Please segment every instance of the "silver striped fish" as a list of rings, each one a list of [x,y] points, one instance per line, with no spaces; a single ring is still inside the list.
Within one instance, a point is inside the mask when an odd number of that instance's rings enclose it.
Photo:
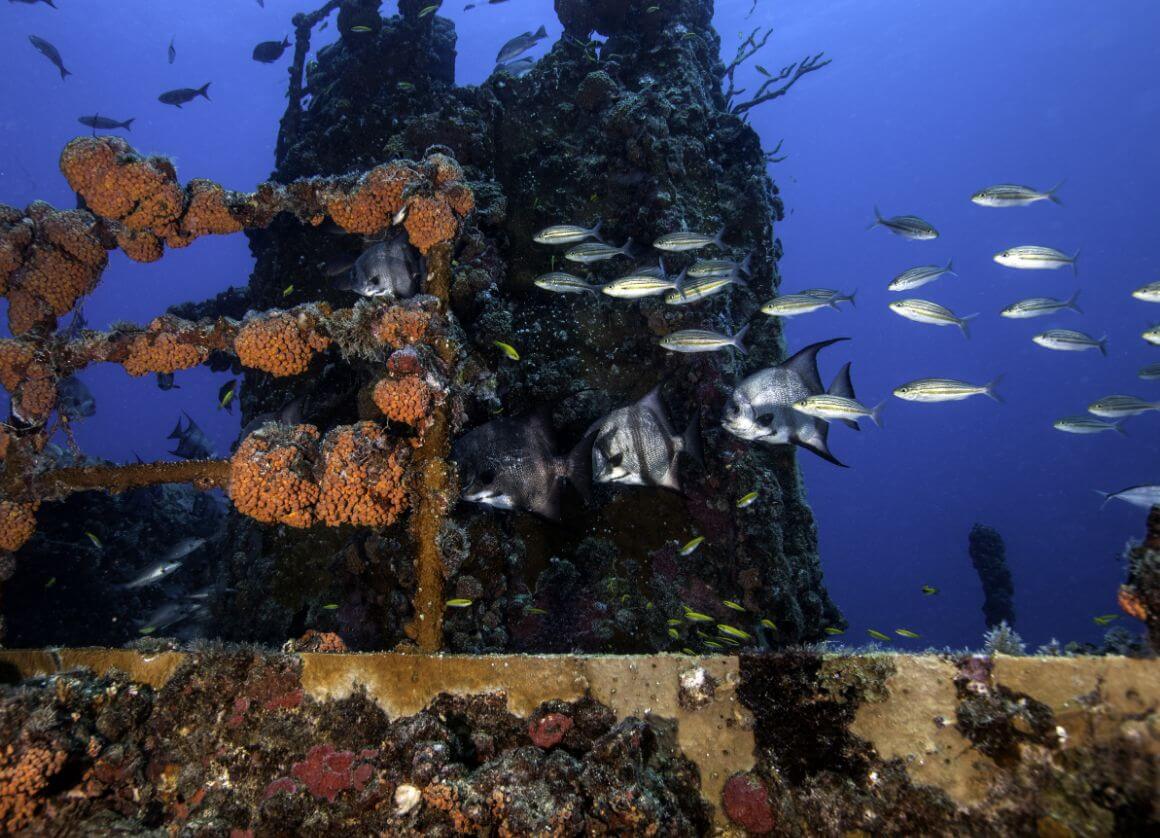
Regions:
[[[866,228],[871,229],[880,226],[885,227],[893,233],[902,237],[915,240],[932,240],[938,237],[939,233],[931,224],[916,216],[911,215],[884,217],[880,212],[877,206],[874,207],[875,221]]]
[[[1124,418],[1155,410],[1160,410],[1160,402],[1149,402],[1132,395],[1112,395],[1100,399],[1088,406],[1088,412],[1102,418]]]
[[[918,379],[899,386],[892,392],[896,397],[908,401],[930,403],[962,400],[977,395],[985,395],[998,402],[1002,401],[996,390],[1003,375],[1000,375],[986,385],[976,385],[954,379],[938,378]]]
[[[711,330],[691,329],[673,332],[661,339],[660,346],[670,351],[689,353],[708,352],[715,351],[731,346],[743,354],[748,354],[743,342],[749,328],[748,324],[739,330],[731,337]]]
[[[819,288],[810,288],[796,293],[799,295],[811,297],[836,303],[845,302],[850,302],[852,306],[856,306],[855,300],[857,289],[847,294],[831,289]]]
[[[589,238],[600,240],[599,232],[603,221],[598,220],[592,228],[585,228],[581,226],[568,224],[552,225],[537,232],[533,237],[533,241],[541,244],[554,245],[575,244]]]
[[[1126,436],[1119,422],[1106,422],[1086,416],[1070,416],[1059,419],[1052,424],[1055,429],[1063,432],[1077,434],[1095,434],[1108,431],[1114,431]]]
[[[1079,249],[1071,257],[1051,247],[1032,245],[1023,245],[1009,248],[995,254],[993,260],[999,264],[1010,268],[1028,270],[1038,270],[1057,269],[1070,264],[1074,274],[1078,274],[1077,262],[1079,254]]]
[[[621,248],[602,242],[585,242],[577,245],[565,252],[565,260],[581,263],[589,263],[601,261],[620,255],[631,256],[632,240],[630,237]]]
[[[1160,380],[1160,362],[1156,363],[1150,364],[1141,369],[1138,374],[1139,378],[1146,380]]]
[[[1132,292],[1132,297],[1145,302],[1156,303],[1160,303],[1160,281],[1156,281],[1143,286],[1137,289]]]
[[[632,273],[613,280],[603,285],[601,291],[609,296],[621,299],[636,299],[659,295],[676,288],[682,277],[673,278],[662,275]]]
[[[555,271],[541,275],[534,280],[534,284],[541,289],[563,294],[578,294],[589,293],[596,294],[601,290],[601,286],[565,272]]]
[[[813,312],[827,307],[839,310],[837,300],[832,297],[828,298],[803,294],[789,294],[777,297],[767,302],[761,306],[762,313],[774,317],[789,317]]]
[[[919,266],[907,270],[899,274],[891,281],[887,287],[889,291],[902,291],[916,289],[945,275],[958,276],[953,269],[953,260],[948,260],[947,266],[929,265]]]
[[[751,274],[750,266],[752,253],[749,253],[740,263],[731,259],[713,259],[709,260],[701,259],[688,268],[688,275],[693,278],[697,278],[726,275],[737,272]]]
[[[839,420],[847,422],[855,422],[862,417],[868,417],[881,428],[881,412],[885,403],[880,403],[873,408],[868,408],[855,399],[826,393],[808,396],[793,403],[793,409],[806,415],[826,421]]]
[[[1048,297],[1038,297],[1025,299],[1012,304],[1001,311],[1000,316],[1012,319],[1027,319],[1052,314],[1064,310],[1070,310],[1083,314],[1082,310],[1078,306],[1077,302],[1080,291],[1078,289],[1071,297],[1063,301]]]
[[[1147,342],[1154,345],[1160,345],[1160,323],[1144,331],[1141,336]]]
[[[674,252],[681,252],[701,249],[706,246],[713,245],[722,250],[727,249],[722,239],[726,228],[721,227],[716,234],[712,235],[691,231],[677,231],[661,235],[653,243],[653,247],[659,250]]]
[[[720,292],[730,285],[736,285],[747,286],[747,282],[735,273],[727,276],[707,277],[690,281],[679,279],[675,289],[666,294],[665,299],[666,304],[673,305],[685,305],[712,296]]]
[[[1060,351],[1082,351],[1092,349],[1098,349],[1103,355],[1107,356],[1107,336],[1097,339],[1079,331],[1064,329],[1052,329],[1036,335],[1032,339],[1034,343],[1045,348]]]
[[[1061,181],[1050,189],[1045,191],[1040,191],[1028,186],[1013,184],[999,184],[991,186],[977,192],[971,196],[971,201],[978,205],[988,207],[1004,207],[1023,206],[1045,200],[1058,204],[1062,204],[1056,193],[1064,185]]]
[[[955,325],[961,330],[965,337],[970,338],[967,322],[979,315],[976,313],[959,317],[947,308],[931,301],[912,298],[889,303],[888,307],[897,314],[913,321],[932,325],[945,326]]]

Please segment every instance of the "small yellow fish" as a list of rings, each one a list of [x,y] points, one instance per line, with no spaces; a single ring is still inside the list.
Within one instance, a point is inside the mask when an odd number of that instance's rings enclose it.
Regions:
[[[727,636],[721,636],[720,639],[723,642],[731,646],[739,646],[741,645],[740,641],[731,637]]]
[[[829,635],[834,636],[842,635],[846,632],[838,628],[829,626],[824,628],[825,633]]]
[[[707,646],[716,649],[724,649],[724,646],[720,643],[710,640],[706,640],[702,642]]]
[[[451,608],[464,608],[472,605],[473,601],[472,599],[464,598],[454,598],[446,601],[444,606]]]
[[[56,577],[50,577],[46,582],[44,588],[47,589],[52,587],[57,581]]]
[[[722,634],[743,640],[751,640],[753,636],[743,630],[727,624],[717,624],[718,631]]]
[[[656,5],[652,5],[654,6],[650,6],[646,9],[646,13],[652,14],[660,10],[660,6]]]
[[[499,341],[494,341],[494,345],[501,350],[504,355],[511,360],[519,362],[521,357],[518,351],[512,345]]]
[[[525,609],[525,613],[531,615],[544,615],[549,614],[547,610],[536,607],[532,607],[530,606]]]
[[[685,612],[685,619],[691,622],[713,622],[714,618],[705,614],[687,609]]]
[[[1120,615],[1114,614],[1107,614],[1099,616],[1093,618],[1093,622],[1101,626],[1105,626],[1118,619]]]
[[[873,629],[868,629],[867,632],[870,636],[881,641],[890,642],[891,638],[887,635],[883,633]]]
[[[727,607],[733,610],[741,612],[745,612],[746,610],[743,606],[738,603],[734,601],[728,600],[722,600],[722,603]]]
[[[736,503],[736,508],[745,508],[754,503],[759,496],[758,491],[752,491],[740,497]]]
[[[425,7],[421,9],[418,15],[420,19],[433,13],[440,7],[440,4],[434,4]]]
[[[760,622],[762,626],[773,631],[778,631],[776,624],[771,620],[767,618],[763,618]]]
[[[683,621],[679,619],[675,618],[670,618],[667,622],[668,627],[673,627],[683,625]]]
[[[292,294],[294,290],[294,285],[290,284],[283,290],[282,295],[285,298]]]
[[[396,86],[399,90],[406,91],[412,91],[415,89],[415,85],[412,83],[404,81],[399,81]]]
[[[907,629],[895,629],[895,634],[903,637],[912,639],[921,637],[920,635],[914,632]]]
[[[674,628],[669,628],[667,629],[669,636],[673,639],[679,639],[680,633]]]
[[[696,536],[679,549],[679,556],[685,557],[690,555],[698,549],[698,548],[705,540],[704,536]]]
[[[646,601],[645,609],[648,610],[653,610],[655,606],[653,602],[651,601]]]
[[[921,590],[924,595],[934,595],[939,593],[939,588],[929,585],[924,585]]]
[[[95,547],[99,549],[103,547],[102,543],[96,535],[89,531],[85,531],[84,533]]]
[[[233,400],[236,392],[236,387],[227,391],[223,396],[219,404],[221,408],[227,408]]]
[[[329,603],[331,604],[326,604],[322,607],[326,610],[337,610],[340,606],[336,603]]]
[[[146,635],[152,634],[157,628],[153,626],[147,626],[139,629],[139,634]]]
[[[371,27],[363,25],[357,25],[352,27],[350,31],[354,33],[358,33],[360,34],[372,32]]]
[[[681,652],[687,655],[695,655],[696,653],[691,649],[687,647],[681,648]]]

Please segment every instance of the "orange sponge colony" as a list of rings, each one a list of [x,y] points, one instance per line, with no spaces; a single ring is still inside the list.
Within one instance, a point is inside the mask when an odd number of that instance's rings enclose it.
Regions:
[[[181,224],[182,232],[190,240],[206,234],[228,234],[241,231],[243,227],[242,223],[231,214],[227,200],[227,193],[220,185],[205,179],[194,179],[187,185],[188,205]],[[170,245],[177,246],[175,242],[171,240]]]
[[[375,385],[373,392],[373,401],[388,420],[409,425],[416,428],[425,423],[430,415],[438,393],[420,375],[407,375],[400,378],[384,378]]]
[[[0,500],[0,551],[13,552],[21,548],[36,531],[35,506],[6,500]]]
[[[276,523],[302,528],[312,526],[316,521],[314,508],[319,496],[319,489],[314,479],[314,467],[320,435],[316,427],[309,425],[286,426],[271,422],[247,436],[231,458],[229,496],[239,512],[264,523]]]
[[[343,188],[338,181],[321,188],[319,196],[327,212],[337,224],[350,233],[369,235],[379,233],[391,225],[393,218],[404,206],[406,192],[418,185],[420,178],[418,172],[402,163],[394,162],[378,166],[360,176],[352,187]]]
[[[318,521],[331,526],[346,524],[368,527],[383,527],[394,522],[406,506],[405,468],[409,449],[391,438],[383,428],[371,422],[361,422],[354,425],[337,427],[328,432],[322,446],[323,466],[320,481],[321,493],[317,507]]]
[[[185,321],[164,314],[150,322],[145,332],[137,335],[128,343],[127,356],[123,363],[126,372],[133,376],[142,376],[152,373],[170,373],[196,366],[208,359],[209,351],[203,344],[200,333]]]
[[[243,366],[264,371],[277,377],[297,375],[307,370],[315,354],[328,349],[331,339],[319,331],[319,318],[307,309],[296,312],[274,311],[251,319],[242,326],[234,342],[234,347],[239,360]]]
[[[303,528],[319,523],[331,526],[346,524],[378,528],[393,523],[406,507],[406,467],[410,448],[392,439],[383,428],[369,421],[333,428],[319,444],[319,431],[311,425],[287,426],[271,422],[248,436],[232,457],[229,496],[239,512],[264,523],[274,523]]]
[[[117,137],[80,137],[67,144],[60,157],[60,167],[71,188],[82,196],[93,212],[106,218],[118,221],[133,230],[147,230],[163,237],[174,228],[184,211],[185,195],[178,183],[172,163],[164,158],[139,156],[126,141]]]
[[[72,309],[78,299],[94,289],[107,263],[105,247],[95,230],[95,220],[91,214],[81,211],[58,211],[38,200],[22,212],[0,204],[0,291],[10,298],[9,321],[13,333],[22,334],[37,327],[54,328],[56,319]]]

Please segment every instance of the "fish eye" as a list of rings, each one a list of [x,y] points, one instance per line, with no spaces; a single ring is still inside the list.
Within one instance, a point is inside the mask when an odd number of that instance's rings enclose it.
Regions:
[[[608,457],[608,463],[613,467],[618,467],[622,464],[624,456],[622,452],[618,452]]]
[[[496,472],[492,469],[486,469],[477,474],[477,481],[484,484],[488,484],[494,481],[496,477]]]

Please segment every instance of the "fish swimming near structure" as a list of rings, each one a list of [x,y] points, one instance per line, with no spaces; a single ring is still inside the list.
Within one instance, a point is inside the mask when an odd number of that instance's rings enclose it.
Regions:
[[[252,55],[252,59],[261,63],[272,63],[278,60],[283,54],[286,49],[291,45],[289,39],[285,37],[282,41],[267,41],[259,43],[253,48]]]
[[[542,410],[522,418],[496,418],[470,431],[454,443],[451,455],[459,470],[462,499],[503,510],[516,510],[532,512],[550,520],[559,520],[564,480],[571,483],[586,501],[590,492],[589,438],[582,439],[567,455],[558,455],[547,411]]]
[[[716,234],[711,235],[692,231],[677,231],[662,235],[653,241],[653,247],[659,250],[671,252],[681,252],[700,249],[712,245],[721,250],[727,249],[723,239],[725,228],[721,227]]]
[[[1107,505],[1111,500],[1120,500],[1134,506],[1147,509],[1160,504],[1160,485],[1138,485],[1114,492],[1095,491],[1104,498],[1101,509]]]
[[[511,39],[504,44],[497,55],[496,63],[501,64],[515,58],[535,46],[539,40],[547,38],[546,28],[542,25],[534,32],[525,32]]]
[[[405,299],[413,296],[419,291],[420,279],[425,273],[425,261],[408,242],[405,233],[397,232],[388,239],[374,244],[358,257],[348,280],[337,285],[342,290],[349,290],[366,297],[385,297],[391,299]]]
[[[182,389],[175,382],[175,377],[174,373],[156,373],[156,379],[157,387],[163,391],[167,391],[173,389]]]
[[[887,286],[887,290],[894,291],[900,291],[911,290],[927,284],[943,276],[959,276],[953,269],[953,260],[949,260],[945,266],[935,265],[924,265],[911,268],[897,275]]]
[[[827,444],[828,426],[825,421],[793,410],[794,403],[809,396],[827,393],[855,399],[848,366],[843,368],[828,390],[823,388],[817,366],[817,354],[823,348],[848,339],[843,337],[811,344],[780,364],[759,371],[742,380],[734,390],[725,408],[721,427],[739,438],[772,446],[791,445],[802,447],[838,466],[845,467],[830,451]]]
[[[213,448],[205,434],[188,414],[184,414],[189,424],[183,429],[180,416],[175,428],[167,438],[178,440],[177,448],[169,453],[184,459],[207,459],[213,456]]]
[[[601,241],[599,233],[602,223],[599,219],[591,228],[570,224],[564,224],[552,225],[537,232],[533,237],[533,241],[540,244],[551,245],[576,244],[590,238]]]
[[[153,585],[173,575],[182,565],[182,561],[163,559],[150,565],[130,581],[121,586],[126,589],[133,589]]]
[[[208,91],[211,82],[207,82],[201,88],[180,88],[164,92],[157,99],[164,104],[174,105],[180,109],[182,105],[191,101],[199,96],[209,100]]]
[[[96,414],[96,404],[95,399],[88,387],[75,375],[70,375],[57,381],[57,408],[61,416],[67,419],[72,420],[91,417]]]
[[[56,47],[46,40],[35,35],[29,35],[29,40],[35,48],[45,56],[59,70],[62,80],[73,73],[65,68],[62,57]]]
[[[516,78],[521,78],[532,70],[537,63],[537,59],[529,56],[526,56],[509,62],[496,64],[492,72],[493,74],[504,73],[508,74]]]
[[[131,130],[131,125],[135,118],[129,118],[128,120],[120,121],[106,117],[101,116],[97,113],[90,116],[82,116],[77,119],[82,124],[93,129],[93,133],[94,137],[97,129],[106,130],[112,130],[122,128],[126,130]]]
[[[971,201],[978,205],[988,207],[1006,207],[1023,206],[1045,200],[1058,204],[1062,204],[1056,193],[1064,185],[1062,180],[1049,190],[1039,191],[1031,187],[1015,184],[999,184],[985,188],[971,196]]]
[[[884,227],[893,233],[902,237],[914,240],[932,240],[938,237],[939,233],[932,225],[919,217],[911,215],[884,217],[877,207],[874,207],[875,219],[866,229],[872,229],[879,226]]]
[[[678,456],[683,453],[701,462],[701,450],[697,415],[693,415],[683,433],[678,435],[674,430],[660,396],[660,384],[634,404],[613,411],[590,427],[589,434],[594,434],[592,448],[592,471],[595,482],[623,485],[658,486],[681,492],[677,467]]]

